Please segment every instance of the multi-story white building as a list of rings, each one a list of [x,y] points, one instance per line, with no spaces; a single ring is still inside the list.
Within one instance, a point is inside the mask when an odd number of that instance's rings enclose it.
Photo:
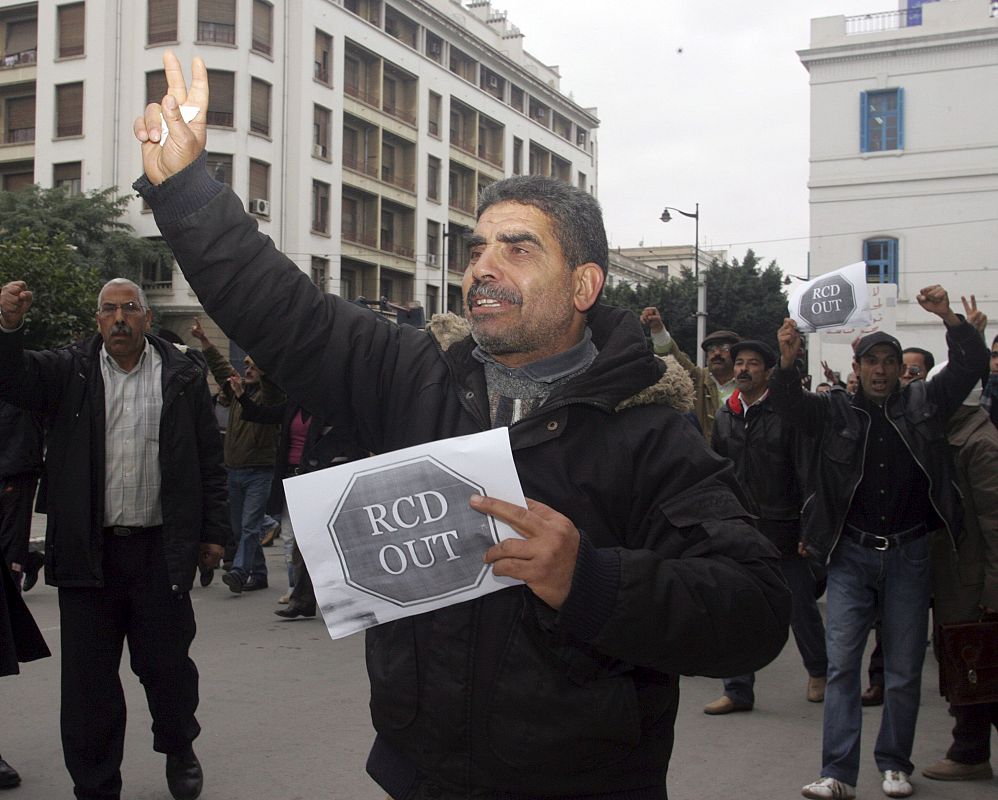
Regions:
[[[522,50],[522,33],[485,0],[109,0],[23,2],[0,0],[0,125],[0,188],[15,189],[31,182],[83,192],[116,185],[125,193],[142,168],[139,149],[132,135],[132,120],[165,93],[161,55],[171,48],[187,68],[195,54],[206,60],[210,83],[208,161],[215,174],[233,187],[266,234],[324,289],[348,297],[387,298],[400,306],[417,300],[429,311],[460,306],[460,279],[464,264],[462,238],[473,226],[476,194],[486,184],[513,174],[547,174],[597,192],[596,116],[559,91],[559,72]],[[149,266],[144,280],[152,302],[178,333],[200,306],[178,270],[167,264]],[[126,219],[142,237],[158,235],[151,214],[135,199]]]
[[[810,74],[810,267],[812,276],[865,259],[869,281],[897,284],[897,309],[886,314],[903,346],[927,347],[941,361],[946,353],[942,324],[918,306],[915,296],[923,286],[939,283],[948,289],[956,310],[961,311],[960,296],[973,294],[992,320],[998,320],[998,18],[992,0],[902,0],[898,9],[846,18],[842,16],[812,19],[810,48],[798,54]],[[838,368],[846,370],[851,356],[847,341],[832,345],[823,337],[811,337],[811,372],[819,375],[822,357]]]

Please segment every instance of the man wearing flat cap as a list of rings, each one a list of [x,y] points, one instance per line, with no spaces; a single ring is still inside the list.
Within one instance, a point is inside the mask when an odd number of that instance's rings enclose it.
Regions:
[[[718,409],[732,394],[736,388],[732,358],[729,352],[731,345],[741,340],[741,336],[731,331],[722,330],[713,332],[705,337],[701,345],[706,355],[707,367],[698,367],[678,346],[668,331],[657,308],[649,307],[643,310],[640,316],[641,322],[648,326],[655,354],[659,356],[673,355],[690,376],[695,388],[694,411],[706,440],[710,443],[715,419]]]
[[[901,384],[902,348],[897,339],[884,331],[866,335],[855,344],[853,367],[861,381],[854,398],[838,391],[816,396],[802,391],[794,364],[800,338],[794,322],[786,319],[778,334],[781,361],[770,380],[770,395],[778,414],[805,433],[821,437],[815,460],[814,492],[805,499],[802,515],[802,551],[827,566],[827,639],[828,668],[824,715],[822,766],[819,778],[801,789],[806,798],[845,800],[854,797],[860,759],[862,652],[879,607],[882,615],[882,636],[885,658],[885,703],[874,755],[888,797],[907,797],[913,793],[911,752],[918,709],[931,586],[930,555],[933,530],[950,536],[956,549],[961,513],[946,441],[946,423],[978,380],[987,363],[987,349],[975,328],[952,311],[946,290],[930,285],[916,296],[920,306],[944,320],[950,361],[934,381]]]
[[[784,421],[776,412],[769,397],[768,381],[777,361],[776,353],[768,344],[755,340],[743,340],[730,345],[736,389],[719,410],[715,419],[712,441],[713,449],[733,462],[738,480],[746,495],[749,510],[757,516],[757,528],[780,550],[779,567],[792,593],[791,629],[808,675],[806,698],[812,702],[821,702],[824,696],[827,665],[824,627],[815,597],[815,578],[808,561],[799,553],[800,525],[799,511],[807,482],[807,472],[815,442]],[[754,703],[754,672],[724,679],[724,695],[705,706],[704,713],[712,716],[752,710]]]

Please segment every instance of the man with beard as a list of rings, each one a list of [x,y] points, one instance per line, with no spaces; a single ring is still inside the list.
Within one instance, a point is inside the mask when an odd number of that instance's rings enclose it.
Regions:
[[[694,383],[695,395],[694,410],[706,440],[710,444],[715,419],[718,409],[732,394],[736,387],[732,360],[729,352],[731,345],[742,338],[732,331],[716,331],[706,336],[701,345],[706,355],[707,367],[699,367],[678,347],[666,328],[657,307],[647,307],[641,312],[640,321],[649,328],[655,354],[661,356],[672,355],[689,374]]]
[[[802,795],[817,800],[847,800],[854,797],[860,762],[862,652],[875,617],[880,611],[885,660],[885,700],[875,757],[885,795],[904,798],[913,794],[911,753],[918,710],[931,584],[930,554],[933,532],[939,529],[955,549],[960,531],[961,508],[945,438],[946,424],[981,375],[987,351],[977,330],[952,311],[947,293],[941,286],[928,286],[917,295],[919,305],[945,322],[950,362],[933,382],[917,381],[901,386],[902,349],[897,339],[885,332],[870,333],[855,342],[853,368],[860,377],[860,389],[852,399],[840,391],[819,395],[802,392],[795,360],[801,337],[792,319],[779,329],[780,363],[770,380],[771,397],[779,415],[806,434],[822,438],[815,462],[814,491],[802,511],[802,544],[807,554],[827,567],[827,653],[829,663],[824,712],[822,766],[819,778],[803,787]]]
[[[809,702],[822,702],[824,695],[827,665],[824,626],[816,603],[814,574],[799,549],[800,529],[799,513],[808,481],[808,467],[815,442],[787,424],[776,414],[769,397],[768,380],[776,363],[776,354],[768,344],[754,340],[743,340],[730,346],[737,388],[720,409],[715,421],[712,447],[719,454],[732,460],[740,484],[746,493],[749,510],[757,516],[757,527],[780,551],[780,569],[791,591],[793,607],[791,627],[808,676],[806,695]],[[752,710],[754,703],[754,672],[724,679],[724,695],[704,707],[704,714],[719,715]]]
[[[44,478],[49,498],[46,543],[46,581],[58,588],[61,644],[61,732],[65,760],[78,800],[115,800],[120,797],[126,711],[119,670],[124,641],[128,641],[131,668],[146,689],[156,752],[165,753],[167,785],[176,800],[194,800],[200,793],[204,777],[191,743],[201,731],[194,714],[198,704],[198,671],[188,654],[196,629],[189,593],[197,566],[217,567],[228,532],[225,487],[220,438],[211,408],[204,361],[199,354],[147,334],[153,315],[139,286],[121,277],[105,284],[98,297],[96,321],[100,333],[81,343],[56,350],[24,351],[22,323],[34,299],[23,280],[7,283],[0,293],[0,399],[46,415],[47,446]]]
[[[378,453],[507,425],[515,467],[527,501],[525,509],[494,498],[472,497],[471,508],[509,523],[524,538],[503,540],[480,556],[496,575],[521,579],[524,584],[368,629],[366,647],[375,738],[367,770],[393,798],[469,798],[664,798],[681,674],[733,674],[758,668],[775,656],[785,640],[789,603],[770,545],[747,523],[730,466],[710,452],[665,393],[663,365],[649,350],[634,315],[598,304],[609,259],[600,206],[590,194],[563,182],[534,175],[497,181],[483,190],[463,281],[465,318],[445,317],[425,331],[393,324],[334,295],[324,294],[259,231],[238,197],[205,170],[205,114],[185,125],[177,103],[208,107],[207,69],[196,58],[190,94],[175,56],[165,55],[170,95],[134,122],[146,174],[135,183],[208,312],[288,393],[317,415],[353,426],[360,447]],[[160,146],[161,110],[170,136]]]

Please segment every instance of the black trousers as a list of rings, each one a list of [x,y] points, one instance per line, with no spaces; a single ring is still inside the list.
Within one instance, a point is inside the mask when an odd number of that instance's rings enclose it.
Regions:
[[[27,558],[30,535],[30,528],[33,502],[38,481],[38,473],[22,473],[0,480],[0,552],[8,568],[15,563],[23,566]]]
[[[991,727],[998,731],[998,702],[972,705],[951,706],[950,711],[955,720],[953,731],[953,742],[947,754],[948,758],[961,764],[979,764],[990,760],[991,750],[990,745]]]
[[[104,533],[103,588],[59,588],[62,651],[61,728],[65,762],[73,780],[76,797],[82,800],[117,800],[120,796],[126,708],[119,672],[124,640],[128,640],[131,668],[144,686],[152,719],[153,750],[163,753],[184,752],[201,730],[194,716],[198,703],[198,671],[187,653],[197,630],[189,593],[172,593],[164,556],[161,532],[146,532],[126,537]]]

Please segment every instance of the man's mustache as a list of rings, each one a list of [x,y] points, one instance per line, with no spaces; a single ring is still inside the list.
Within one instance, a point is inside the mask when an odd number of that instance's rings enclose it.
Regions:
[[[468,290],[466,302],[470,309],[473,305],[475,300],[481,298],[491,299],[516,305],[522,305],[522,295],[514,290],[505,288],[493,283],[478,283],[472,285]]]
[[[131,330],[130,326],[126,323],[122,322],[116,322],[113,326],[110,332],[110,335],[120,334],[129,335],[131,334]]]

